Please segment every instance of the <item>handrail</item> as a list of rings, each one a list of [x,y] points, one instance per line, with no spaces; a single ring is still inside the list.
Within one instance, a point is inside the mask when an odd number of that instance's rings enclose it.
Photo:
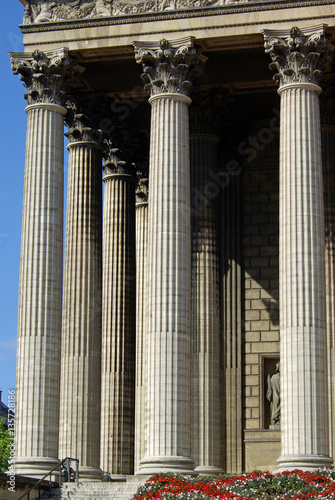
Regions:
[[[45,480],[50,475],[49,482],[49,499],[51,492],[51,474],[57,469],[59,469],[59,487],[61,487],[62,481],[62,465],[65,470],[67,478],[66,482],[70,482],[71,472],[70,464],[72,460],[76,463],[75,476],[75,481],[78,485],[79,475],[79,459],[67,457],[61,461],[51,470],[44,476],[39,480],[27,491],[23,495],[18,498],[18,500],[21,500],[27,496],[27,500],[29,499],[30,492],[38,486],[39,494],[38,499],[40,499],[41,491],[41,482]]]

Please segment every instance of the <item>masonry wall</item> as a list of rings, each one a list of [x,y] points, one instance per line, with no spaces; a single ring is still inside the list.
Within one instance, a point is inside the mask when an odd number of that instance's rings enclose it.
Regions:
[[[275,366],[279,358],[279,223],[279,188],[278,167],[274,165],[256,165],[245,169],[242,174],[242,263],[244,286],[243,311],[245,341],[244,348],[243,381],[244,403],[243,414],[245,470],[258,469],[273,469],[280,452],[280,429],[270,429],[270,404],[266,396],[268,377],[275,373]]]

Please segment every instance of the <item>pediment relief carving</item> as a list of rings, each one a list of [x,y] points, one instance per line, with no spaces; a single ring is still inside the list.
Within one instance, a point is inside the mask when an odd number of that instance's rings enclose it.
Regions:
[[[246,3],[254,3],[260,0],[26,0],[26,8],[23,22],[26,24],[52,22],[67,20],[84,19],[115,16],[126,14],[135,14],[149,12],[158,12],[191,8]]]
[[[112,4],[111,0],[56,0],[52,1],[48,0],[27,0],[24,19],[24,24],[49,22],[65,20],[101,17],[107,17],[112,15]]]

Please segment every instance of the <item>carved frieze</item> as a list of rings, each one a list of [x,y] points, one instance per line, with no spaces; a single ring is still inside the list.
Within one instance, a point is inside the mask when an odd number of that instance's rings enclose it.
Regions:
[[[206,59],[194,45],[194,37],[187,37],[171,42],[163,39],[158,44],[154,42],[137,42],[134,44],[135,52],[135,59],[137,63],[142,65],[143,69],[142,79],[144,84],[144,88],[148,91],[151,96],[163,93],[180,93],[188,96],[192,85],[192,80],[202,72],[204,63]]]
[[[48,22],[65,20],[100,17],[107,17],[112,15],[112,11],[111,0],[56,0],[52,1],[48,0],[27,0],[24,18],[24,24]]]
[[[112,15],[125,14],[134,14],[148,12],[156,12],[198,7],[205,7],[219,4],[219,0],[114,0],[112,7]]]
[[[75,73],[74,68],[74,61],[69,58],[67,49],[58,49],[60,50],[51,51],[46,54],[36,49],[32,54],[26,53],[10,53],[12,68],[13,73],[20,75],[27,92],[24,96],[28,104],[41,103],[50,103],[64,106],[67,95],[66,91]]]
[[[274,79],[278,82],[279,86],[292,83],[309,83],[318,84],[325,64],[329,58],[330,54],[330,49],[328,45],[329,37],[325,34],[324,25],[320,26],[303,31],[295,27],[290,30],[264,30],[265,52],[270,55],[272,62],[269,67],[279,72],[274,75]]]
[[[157,12],[202,7],[207,7],[217,5],[225,5],[254,2],[260,1],[258,0],[93,0],[26,0],[26,6],[24,18],[24,24],[51,22],[77,19],[106,17],[127,14],[136,14],[148,12]]]

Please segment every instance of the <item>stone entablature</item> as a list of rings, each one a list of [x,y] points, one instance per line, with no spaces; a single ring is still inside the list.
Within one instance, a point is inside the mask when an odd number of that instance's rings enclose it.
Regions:
[[[328,32],[334,39],[333,28],[335,17],[334,0],[291,0],[262,0],[243,3],[218,3],[207,6],[186,7],[170,10],[125,13],[118,15],[72,18],[57,20],[51,16],[48,22],[33,22],[20,26],[24,36],[25,52],[32,52],[37,48],[43,52],[59,48],[59,31],[61,31],[61,44],[71,52],[80,51],[86,61],[117,56],[127,57],[133,61],[133,41],[145,42],[160,39],[175,40],[186,36],[194,36],[206,55],[209,50],[237,50],[241,48],[262,48],[264,43],[261,31],[266,27],[273,29],[286,29],[293,26],[303,29],[316,24],[315,20],[329,26]],[[79,58],[82,65],[84,59]]]

